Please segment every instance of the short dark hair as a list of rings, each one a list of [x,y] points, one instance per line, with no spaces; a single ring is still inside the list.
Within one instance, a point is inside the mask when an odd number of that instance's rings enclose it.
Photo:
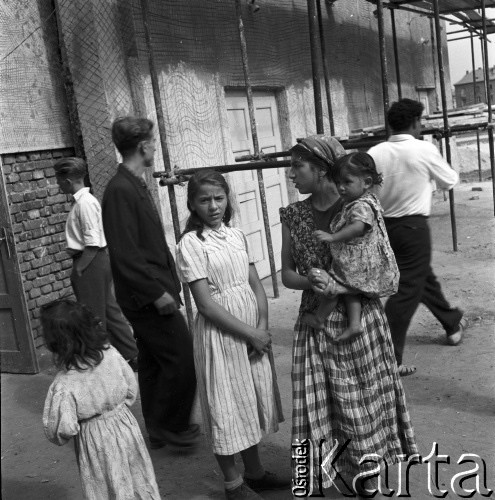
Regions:
[[[46,346],[54,355],[55,364],[58,368],[67,370],[72,369],[83,370],[97,365],[103,360],[103,351],[108,349],[108,342],[107,335],[101,323],[85,305],[70,299],[63,298],[51,302],[41,307],[41,323]]]
[[[400,131],[407,130],[414,122],[414,120],[420,118],[424,110],[424,106],[421,102],[406,98],[404,98],[392,104],[387,113],[387,119],[390,126],[394,131]]]
[[[377,173],[375,161],[370,154],[363,152],[353,152],[339,158],[335,164],[337,171],[337,180],[338,180],[343,171],[346,170],[353,175],[363,178],[369,176],[372,181],[372,185],[382,185],[382,174]]]
[[[67,157],[59,160],[54,164],[55,175],[63,179],[84,179],[87,174],[87,168],[86,163],[83,159],[76,157]]]
[[[219,187],[223,189],[227,197],[227,205],[223,219],[224,224],[228,226],[233,215],[233,210],[230,195],[230,188],[224,176],[218,172],[206,168],[195,173],[188,181],[187,198],[187,206],[190,212],[190,215],[186,223],[185,229],[181,237],[191,231],[196,231],[197,236],[203,240],[202,232],[204,227],[204,223],[192,209],[192,204],[202,186],[207,184]]]
[[[122,156],[124,156],[135,151],[140,142],[151,139],[153,135],[153,122],[146,118],[139,118],[131,116],[127,116],[125,117],[117,118],[112,125],[112,139],[115,145]]]

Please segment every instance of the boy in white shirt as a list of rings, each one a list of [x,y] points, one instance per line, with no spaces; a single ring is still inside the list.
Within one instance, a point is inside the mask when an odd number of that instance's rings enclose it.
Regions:
[[[73,267],[71,277],[71,281],[74,292],[78,301],[87,305],[100,320],[108,334],[112,344],[130,364],[133,369],[137,370],[137,357],[138,351],[132,331],[115,299],[110,263],[107,251],[107,245],[104,233],[100,205],[98,201],[90,192],[90,188],[85,186],[84,180],[87,173],[86,164],[83,159],[72,157],[60,159],[54,166],[58,186],[64,194],[71,194],[74,200],[74,204],[68,216],[66,224],[66,231],[67,251],[73,260]]]

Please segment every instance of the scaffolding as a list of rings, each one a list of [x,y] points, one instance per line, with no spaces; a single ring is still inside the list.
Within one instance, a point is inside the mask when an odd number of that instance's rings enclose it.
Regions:
[[[490,155],[490,164],[495,215],[495,174],[491,94],[487,91],[488,119],[475,124],[465,123],[451,125],[449,119],[442,47],[441,20],[458,25],[463,29],[453,34],[469,32],[473,52],[473,36],[481,38],[483,53],[483,74],[486,90],[489,84],[488,41],[488,34],[495,33],[495,24],[486,18],[486,8],[495,6],[495,0],[366,0],[376,6],[381,67],[382,88],[385,125],[368,131],[364,130],[355,137],[340,140],[345,149],[367,148],[388,139],[389,131],[386,116],[389,106],[389,77],[384,30],[384,10],[389,9],[391,20],[395,70],[399,98],[402,98],[401,78],[395,19],[395,10],[413,12],[430,19],[432,37],[435,41],[440,97],[442,125],[422,128],[422,135],[432,135],[438,140],[443,141],[443,152],[447,162],[451,163],[451,137],[459,132],[476,131],[477,136],[479,176],[481,181],[481,170],[479,130],[487,130]],[[273,288],[275,297],[279,296],[262,169],[290,167],[290,161],[277,159],[290,156],[289,151],[266,154],[260,151],[254,109],[252,88],[250,81],[247,46],[243,24],[241,0],[235,0],[235,8],[250,123],[254,154],[236,157],[236,162],[250,161],[244,164],[221,165],[184,169],[176,168],[172,169],[167,151],[165,127],[162,102],[160,96],[150,33],[148,27],[148,0],[141,0],[141,5],[145,30],[145,36],[159,131],[165,166],[165,172],[155,172],[153,176],[160,179],[160,186],[168,186],[175,235],[177,240],[180,233],[178,212],[175,200],[174,185],[186,182],[189,176],[204,168],[209,168],[223,173],[246,170],[256,170],[261,201]],[[324,133],[323,116],[323,104],[321,88],[322,74],[325,85],[331,134],[335,135],[328,68],[325,49],[325,33],[321,8],[321,0],[307,0],[307,6],[309,27],[316,128],[317,133]],[[455,215],[454,190],[450,189],[449,196],[453,249],[457,252],[457,233]],[[189,292],[186,288],[185,296],[188,319],[193,318]],[[326,0],[330,6],[337,0]]]

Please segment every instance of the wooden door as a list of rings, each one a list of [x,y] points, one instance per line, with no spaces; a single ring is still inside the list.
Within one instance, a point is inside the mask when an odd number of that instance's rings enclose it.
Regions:
[[[230,174],[235,186],[240,213],[241,227],[246,234],[251,250],[255,256],[256,266],[259,274],[262,278],[270,275],[270,270],[267,246],[256,171],[252,170]],[[279,208],[288,204],[287,186],[284,167],[276,169],[267,169],[263,170],[264,181],[275,262],[278,271],[281,267],[281,226],[279,216]],[[246,95],[244,91],[227,91],[226,96],[226,102],[233,157],[253,153],[252,139]],[[254,104],[260,148],[263,152],[268,153],[282,150],[277,108],[275,94],[268,92],[254,92]]]
[[[3,171],[0,175],[0,367],[2,372],[21,373],[35,373],[39,371],[34,349],[32,336],[30,330],[21,277],[18,263],[10,219]]]

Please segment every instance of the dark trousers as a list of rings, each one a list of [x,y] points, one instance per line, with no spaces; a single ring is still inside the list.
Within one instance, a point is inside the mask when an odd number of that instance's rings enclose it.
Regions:
[[[441,287],[431,267],[431,239],[429,226],[426,217],[418,216],[408,216],[400,218],[386,218],[385,222],[391,246],[394,252],[400,273],[400,278],[398,292],[389,298],[385,307],[386,315],[390,326],[392,339],[398,364],[402,364],[403,353],[405,345],[406,335],[412,318],[420,302],[424,304],[441,324],[448,335],[456,332],[459,328],[459,323],[462,317],[462,312],[456,308],[452,308],[443,295]]]
[[[102,322],[104,328],[108,333],[110,342],[126,360],[134,359],[138,354],[138,349],[131,329],[124,317],[115,297],[109,258],[106,249],[101,249],[80,277],[76,274],[74,268],[71,275],[71,281],[74,292],[78,301],[86,305]]]
[[[139,351],[138,360],[138,376],[143,416],[149,433],[163,429],[174,432],[180,432],[188,429],[196,387],[196,381],[193,356],[192,339],[182,314],[178,311],[171,315],[160,316],[154,306],[150,305],[137,311],[122,309],[125,315],[132,325],[137,341]]]

